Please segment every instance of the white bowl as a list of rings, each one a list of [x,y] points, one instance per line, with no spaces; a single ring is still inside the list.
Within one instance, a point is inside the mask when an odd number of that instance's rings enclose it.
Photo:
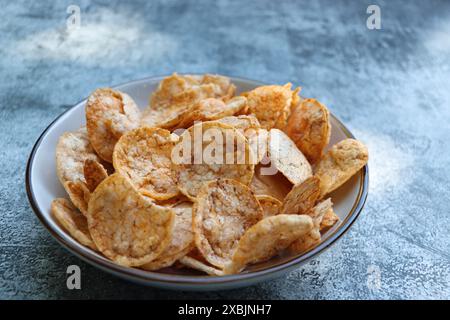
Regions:
[[[70,235],[57,224],[50,213],[50,204],[53,199],[67,196],[57,177],[55,161],[55,148],[59,137],[66,131],[76,130],[85,123],[85,116],[84,109],[86,100],[83,100],[60,115],[46,128],[34,145],[28,161],[26,176],[26,185],[28,197],[32,208],[43,224],[57,241],[78,257],[99,268],[123,278],[146,285],[171,289],[190,290],[212,290],[233,288],[251,285],[258,282],[278,277],[298,267],[327,248],[348,230],[363,208],[367,196],[368,186],[368,167],[366,166],[357,174],[331,195],[335,211],[340,218],[340,222],[323,235],[322,242],[315,248],[300,256],[287,256],[277,257],[265,262],[252,266],[245,272],[240,274],[220,277],[200,275],[199,273],[169,268],[157,272],[153,272],[116,265],[101,255],[75,241]],[[120,85],[115,88],[129,94],[142,109],[148,104],[149,95],[156,87],[163,77],[152,77]],[[332,132],[330,146],[345,138],[353,137],[350,131],[335,117],[331,115]],[[238,92],[247,91],[263,84],[256,81],[231,77],[233,83],[237,86]]]

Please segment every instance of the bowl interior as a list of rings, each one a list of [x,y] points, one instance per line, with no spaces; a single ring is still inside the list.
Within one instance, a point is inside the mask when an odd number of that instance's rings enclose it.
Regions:
[[[80,126],[85,125],[85,115],[84,111],[85,101],[82,101],[55,120],[44,133],[37,143],[29,164],[28,184],[31,202],[39,217],[58,240],[71,250],[83,258],[92,259],[106,269],[113,267],[115,272],[119,273],[125,269],[114,265],[108,260],[99,254],[81,245],[70,237],[55,221],[50,213],[51,201],[58,197],[68,197],[60,184],[56,174],[55,155],[55,150],[58,139],[65,131],[77,130]],[[331,195],[335,211],[342,220],[323,236],[322,244],[339,231],[350,217],[355,214],[356,208],[361,201],[364,184],[364,172],[361,171]],[[148,103],[149,94],[154,90],[162,78],[160,77],[140,80],[117,86],[117,89],[129,94],[141,108],[145,108]],[[205,278],[194,271],[169,268],[156,272],[151,272],[128,268],[140,276],[151,280],[156,275],[169,275],[179,281],[191,281],[195,277]],[[341,140],[352,136],[350,132],[332,115],[331,120],[332,129],[330,146]],[[281,265],[292,260],[296,257],[290,256],[280,256],[269,261],[251,266],[245,273],[252,273]],[[262,84],[258,82],[236,78],[232,78],[239,92],[247,91]]]

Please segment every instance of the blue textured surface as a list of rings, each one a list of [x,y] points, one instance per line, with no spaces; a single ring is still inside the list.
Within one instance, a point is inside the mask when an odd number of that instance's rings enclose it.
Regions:
[[[449,185],[450,149],[448,145],[450,112],[450,3],[442,1],[304,1],[221,1],[146,1],[127,3],[117,1],[8,1],[0,11],[0,125],[2,129],[0,142],[0,298],[225,298],[326,299],[381,298],[400,299],[423,298],[450,298],[450,190]],[[59,246],[41,225],[30,208],[26,196],[24,182],[26,160],[37,137],[56,116],[100,86],[107,86],[153,75],[167,74],[173,72],[212,72],[257,79],[269,83],[292,82],[303,87],[303,95],[321,99],[370,149],[371,186],[366,207],[352,229],[331,249],[285,278],[234,291],[207,293],[172,292],[143,287],[125,282],[85,264]],[[81,29],[71,35],[66,32],[66,7],[73,2],[81,6]],[[366,25],[366,7],[373,2],[381,6],[382,30],[367,30]],[[77,263],[82,269],[82,291],[66,289],[66,267]],[[379,282],[373,281],[379,269]]]

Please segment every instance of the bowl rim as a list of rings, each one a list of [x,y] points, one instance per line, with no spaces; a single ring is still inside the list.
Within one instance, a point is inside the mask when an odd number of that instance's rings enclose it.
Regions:
[[[106,259],[100,259],[87,251],[81,251],[71,243],[67,241],[57,233],[47,221],[37,204],[31,180],[35,154],[48,133],[60,118],[73,109],[86,102],[86,97],[57,116],[42,132],[34,144],[27,162],[25,178],[26,191],[28,200],[33,211],[41,222],[57,242],[81,259],[90,264],[117,275],[125,277],[140,283],[167,285],[167,286],[180,285],[212,286],[221,284],[255,280],[277,274],[283,273],[297,267],[323,252],[343,236],[357,219],[363,209],[368,195],[369,171],[367,163],[360,171],[360,186],[357,198],[350,212],[346,218],[332,234],[318,245],[306,253],[274,266],[265,269],[231,275],[220,276],[198,275],[181,275],[148,271],[118,265]],[[146,77],[112,86],[113,89],[142,82],[159,81],[168,75]],[[335,116],[330,112],[331,116],[348,138],[355,138],[346,126]],[[226,76],[233,80],[250,83],[257,85],[265,85],[259,81],[240,77]],[[187,73],[193,75],[197,73]]]

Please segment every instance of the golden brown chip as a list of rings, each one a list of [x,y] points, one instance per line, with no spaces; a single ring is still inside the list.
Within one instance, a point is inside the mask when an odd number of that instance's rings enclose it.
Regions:
[[[321,189],[320,198],[322,198],[339,187],[366,165],[368,158],[368,151],[365,145],[358,141],[353,139],[345,139],[335,145],[320,159],[315,168],[315,175],[319,177],[321,182],[320,189]]]
[[[181,263],[185,266],[190,268],[196,270],[203,272],[209,275],[216,276],[222,276],[224,275],[223,271],[211,266],[210,266],[203,262],[192,257],[186,256],[183,257],[179,259],[180,264]]]
[[[175,196],[179,193],[176,183],[176,176],[172,168],[171,154],[178,137],[167,130],[158,128],[140,127],[122,136],[116,145],[113,155],[113,163],[116,171],[130,179],[138,190],[143,194],[157,200],[165,200]]]
[[[305,99],[298,106],[294,108],[289,120],[285,131],[290,138],[294,141],[297,146],[310,162],[311,163],[316,163],[321,157],[325,148],[328,144],[330,139],[331,129],[329,118],[329,111],[325,106],[315,99]]]
[[[317,177],[313,176],[303,182],[295,185],[285,198],[281,210],[281,214],[305,214],[313,207],[319,196],[320,192],[320,181]]]
[[[108,174],[106,170],[103,165],[99,162],[95,160],[87,159],[84,163],[84,175],[86,183],[86,185],[90,192],[93,192],[95,189],[103,180],[107,178]]]
[[[85,183],[81,181],[73,182],[69,181],[64,184],[64,187],[70,198],[73,204],[80,210],[82,214],[86,216],[88,211],[88,205],[91,193]]]
[[[281,209],[282,203],[281,201],[271,196],[267,195],[256,195],[256,197],[261,206],[263,210],[264,216],[265,218],[271,216],[277,215],[279,214]]]
[[[174,149],[172,156],[175,164],[174,166],[177,172],[178,186],[181,192],[194,201],[202,185],[206,182],[220,178],[227,178],[234,179],[246,185],[250,185],[254,170],[254,156],[245,137],[232,127],[218,122],[210,121],[212,122],[199,123],[183,132],[177,145]]]
[[[86,104],[86,115],[87,129],[90,141],[93,147],[101,158],[106,161],[112,162],[112,155],[115,144],[122,135],[129,131],[138,127],[140,120],[140,113],[139,109],[131,97],[126,94],[119,91],[108,88],[102,88],[94,91],[89,97]]]
[[[241,130],[245,133],[246,129],[258,129],[262,128],[257,118],[253,115],[241,115],[237,116],[232,116],[224,117],[216,121],[235,127],[237,129]]]
[[[255,169],[255,173],[250,186],[253,192],[257,195],[266,195],[271,196],[281,201],[282,201],[291,190],[292,184],[280,173],[273,175],[262,175],[261,172],[262,166],[258,165]]]
[[[106,256],[118,264],[126,266],[139,266],[150,262],[160,255],[171,241],[174,213],[172,209],[156,205],[138,192],[127,178],[115,173],[107,178],[99,185],[91,196],[87,218],[90,232],[93,239],[99,250]]]
[[[79,181],[86,182],[84,175],[83,167],[86,160],[99,161],[101,160],[96,154],[89,141],[86,129],[87,128],[83,127],[75,132],[66,132],[59,138],[56,150],[56,158],[57,174],[60,181],[63,186],[69,181],[75,182]]]
[[[289,251],[294,254],[304,253],[315,246],[321,242],[320,226],[324,216],[332,207],[331,199],[326,199],[328,200],[323,201],[318,204],[306,214],[312,218],[313,226],[311,231],[298,238],[295,242],[290,245]]]
[[[286,126],[288,118],[290,114],[292,101],[294,95],[297,95],[297,91],[292,91],[290,82],[283,86],[276,85],[262,86],[251,91],[247,94],[249,113],[253,113],[258,119],[261,124],[261,127],[268,130],[275,128],[284,129]]]
[[[201,190],[194,205],[193,214],[193,226],[195,237],[195,242],[198,249],[209,263],[217,267],[222,268],[229,262],[237,246],[239,240],[246,230],[263,218],[263,214],[262,209],[252,191],[246,186],[234,180],[228,179],[219,179],[205,184]]]
[[[151,96],[150,105],[143,113],[141,124],[148,126],[155,126],[168,129],[176,127],[183,119],[189,115],[194,104],[201,100],[209,98],[228,99],[234,94],[234,87],[228,78],[220,76],[206,75],[202,77],[194,76],[182,76],[174,74],[166,78],[161,81],[156,91]]]
[[[140,267],[146,270],[156,270],[173,265],[177,260],[183,257],[190,252],[194,245],[194,238],[192,228],[192,203],[188,202],[184,202],[174,206],[173,209],[175,213],[175,218],[173,228],[171,241],[164,251],[154,260]]]
[[[312,175],[312,169],[308,161],[302,153],[296,146],[292,140],[283,132],[277,129],[270,130],[269,143],[269,156],[271,161],[271,165],[283,174],[291,183],[296,184],[303,182]]]
[[[332,227],[340,220],[336,213],[334,212],[333,208],[330,208],[324,215],[320,225],[320,231],[322,234],[329,230]]]
[[[259,262],[267,260],[280,252],[290,246],[293,242],[307,234],[311,231],[313,224],[311,217],[304,215],[289,215],[282,214],[265,218],[254,225],[246,231],[239,241],[238,245],[231,262],[227,264],[224,270],[224,274],[229,274],[238,273],[248,264]]]
[[[88,227],[86,217],[81,214],[67,199],[59,198],[52,201],[51,208],[51,212],[54,217],[71,236],[80,243],[85,246],[87,246],[94,250],[97,250],[97,248],[91,237]]]
[[[246,106],[246,98],[242,97],[234,97],[226,102],[226,103],[219,99],[214,98],[210,98],[201,100],[193,105],[190,111],[186,113],[183,119],[178,126],[181,127],[186,128],[192,125],[197,121],[210,121],[220,119],[224,117],[231,116],[237,113],[241,110]]]

